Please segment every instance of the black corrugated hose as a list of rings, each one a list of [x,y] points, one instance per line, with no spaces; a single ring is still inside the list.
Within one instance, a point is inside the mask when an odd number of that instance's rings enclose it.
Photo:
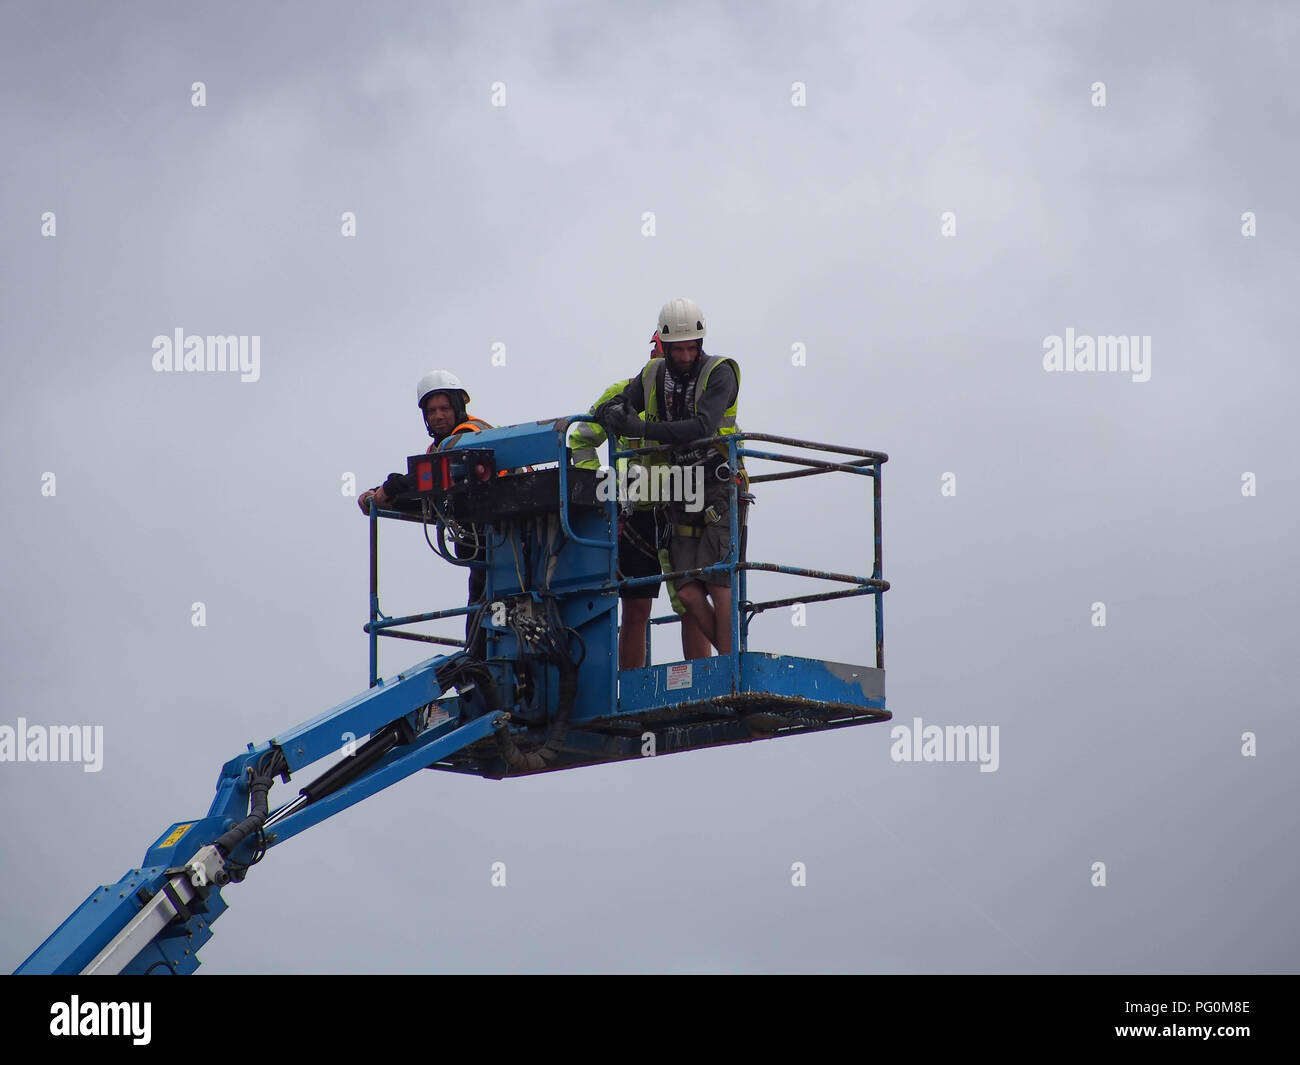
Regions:
[[[269,809],[269,790],[276,776],[287,771],[288,767],[280,750],[274,749],[267,752],[259,759],[256,769],[250,768],[250,815],[218,838],[214,844],[223,856],[227,857],[246,838],[261,829],[265,822]]]

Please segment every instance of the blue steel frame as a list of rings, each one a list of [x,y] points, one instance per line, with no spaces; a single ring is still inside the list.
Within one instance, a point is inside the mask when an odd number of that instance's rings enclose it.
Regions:
[[[731,582],[731,666],[734,691],[739,689],[740,654],[748,652],[749,625],[756,614],[776,607],[866,595],[874,596],[876,669],[884,669],[883,593],[890,588],[883,576],[881,504],[881,466],[889,459],[886,454],[763,434],[738,432],[695,441],[682,447],[690,449],[724,442],[728,449],[728,469],[738,470],[738,459],[760,459],[806,467],[799,472],[772,474],[749,478],[749,484],[837,472],[868,477],[872,479],[873,561],[870,578],[777,564],[742,561],[736,556],[739,537],[738,488],[736,477],[730,477],[730,536],[728,552],[723,561],[704,568],[625,580],[626,586],[655,584],[684,577],[693,579],[708,573],[727,572]],[[754,603],[748,601],[747,572],[767,571],[854,585],[851,589]],[[853,461],[827,462],[799,456],[739,447],[741,442],[750,439],[838,454]],[[610,461],[664,450],[661,446],[618,450],[610,443]],[[681,622],[679,615],[669,614],[651,619],[651,626]],[[651,662],[651,627],[647,627],[646,662]]]
[[[369,636],[369,681],[371,688],[379,682],[378,663],[378,638],[382,636],[460,647],[464,647],[464,641],[455,639],[399,630],[400,626],[468,614],[472,608],[468,606],[393,618],[383,614],[379,605],[378,572],[378,521],[379,517],[412,520],[409,515],[378,508],[372,500],[369,508],[370,580],[370,617],[363,629]],[[617,557],[617,501],[612,497],[606,501],[606,516],[613,539],[601,540],[577,535],[573,529],[569,511],[568,458],[565,431],[556,432],[557,451],[553,457],[558,469],[561,527],[567,540],[577,544],[610,552],[607,585],[614,583]],[[486,562],[460,559],[439,551],[444,559],[454,565],[486,568]],[[556,426],[566,427],[577,422],[597,422],[588,415],[576,415],[555,421]]]

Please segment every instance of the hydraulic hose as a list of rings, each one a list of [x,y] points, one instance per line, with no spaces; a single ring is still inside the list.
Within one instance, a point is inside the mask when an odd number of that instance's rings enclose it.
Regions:
[[[559,674],[556,711],[546,740],[534,750],[522,751],[504,723],[493,731],[500,755],[511,769],[533,771],[548,769],[554,764],[559,755],[576,700],[579,672],[568,645],[570,632],[562,623],[553,592],[545,594],[548,616],[547,637],[552,652],[547,656],[556,664]],[[500,691],[489,668],[482,662],[466,655],[457,659],[437,676],[444,690],[456,685],[461,675],[469,675],[477,681],[488,712],[501,707]],[[475,617],[473,628],[476,633],[486,608],[484,603]]]
[[[560,676],[557,701],[557,711],[553,719],[548,739],[535,751],[521,751],[504,723],[493,732],[498,748],[503,758],[512,769],[535,771],[551,768],[558,756],[576,698],[578,683],[578,669],[571,660],[561,660],[558,664]]]
[[[276,776],[286,768],[282,754],[278,749],[263,755],[255,769],[249,768],[250,815],[218,838],[214,844],[224,857],[228,857],[239,844],[263,827],[269,811],[269,790]]]

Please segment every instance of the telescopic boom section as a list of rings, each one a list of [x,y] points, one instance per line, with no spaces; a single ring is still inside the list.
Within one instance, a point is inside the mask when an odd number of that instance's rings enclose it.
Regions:
[[[425,662],[318,717],[229,762],[221,772],[214,801],[206,817],[172,825],[147,852],[140,868],[132,869],[115,885],[99,887],[16,971],[49,974],[190,973],[198,966],[197,950],[211,937],[211,923],[227,909],[221,888],[241,880],[270,847],[455,752],[488,736],[508,715],[492,711],[462,724],[448,719],[428,728],[428,706],[443,695],[438,673],[456,677],[454,656],[443,656]],[[338,759],[320,778],[301,788],[296,798],[274,810],[267,800],[275,774],[288,783],[291,772],[333,755]],[[358,745],[339,737],[369,735],[371,740]],[[438,705],[455,705],[454,696]]]

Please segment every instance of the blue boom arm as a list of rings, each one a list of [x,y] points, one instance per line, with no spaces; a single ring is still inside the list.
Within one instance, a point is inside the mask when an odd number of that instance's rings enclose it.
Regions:
[[[130,870],[117,884],[99,887],[16,971],[21,974],[193,972],[198,966],[197,950],[211,937],[211,923],[227,908],[220,888],[240,879],[264,850],[494,733],[509,716],[493,709],[465,722],[457,712],[428,726],[430,704],[446,707],[460,697],[437,701],[445,693],[437,675],[453,664],[454,656],[441,656],[426,661],[312,719],[228,761],[222,769],[213,802],[205,818],[171,825],[148,850],[139,868]],[[261,824],[248,825],[259,773],[271,770],[287,783],[290,773],[335,754],[343,756],[333,768],[291,802],[265,814]],[[370,743],[356,744],[356,738],[370,734]],[[240,838],[239,825],[249,828]]]

